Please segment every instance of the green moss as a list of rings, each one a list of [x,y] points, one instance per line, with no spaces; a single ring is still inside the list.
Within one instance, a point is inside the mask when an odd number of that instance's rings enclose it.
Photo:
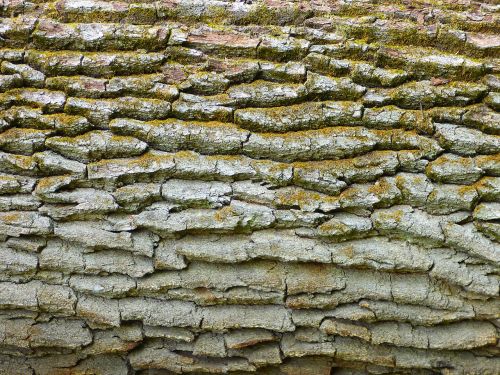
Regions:
[[[212,28],[217,29],[223,29],[222,25],[230,23],[231,16],[227,10],[222,6],[213,5],[209,5],[206,11],[207,15],[204,17],[204,21]]]
[[[328,196],[312,191],[297,188],[297,189],[286,190],[285,192],[281,191],[277,191],[276,200],[278,204],[286,207],[299,206],[302,210],[306,207],[316,207],[322,204],[328,204],[332,205],[338,202],[338,197]]]
[[[268,25],[273,24],[274,19],[275,15],[271,9],[260,2],[259,4],[251,9],[251,11],[246,14],[244,19],[240,20],[242,24],[261,24]]]
[[[337,20],[339,21],[335,29],[337,33],[338,33],[346,38],[353,39],[362,39],[368,41],[375,39],[376,31],[376,27],[370,24],[354,23],[353,24],[352,19],[348,18],[344,19],[340,18]]]
[[[156,8],[155,10],[154,4],[149,4],[130,4],[128,11],[127,18],[128,21],[134,24],[151,24],[155,22],[157,17],[156,12]]]
[[[4,172],[10,172],[22,174],[32,174],[36,172],[37,166],[36,162],[32,156],[19,155],[13,154],[9,154],[3,161],[3,165],[5,169]]]

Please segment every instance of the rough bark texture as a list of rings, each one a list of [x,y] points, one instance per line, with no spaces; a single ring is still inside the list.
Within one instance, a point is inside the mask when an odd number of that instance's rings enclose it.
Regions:
[[[310,1],[92,0],[2,0],[0,10],[0,374],[91,375],[206,373],[313,375],[339,374],[499,374],[500,146],[500,8],[495,1]]]

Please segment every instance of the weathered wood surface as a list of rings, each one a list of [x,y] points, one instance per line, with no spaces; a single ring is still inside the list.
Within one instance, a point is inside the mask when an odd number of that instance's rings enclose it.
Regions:
[[[349,375],[366,374],[499,374],[500,148],[500,9],[496,2],[452,1],[194,1],[2,0],[0,10],[0,374],[113,375],[193,373]]]

